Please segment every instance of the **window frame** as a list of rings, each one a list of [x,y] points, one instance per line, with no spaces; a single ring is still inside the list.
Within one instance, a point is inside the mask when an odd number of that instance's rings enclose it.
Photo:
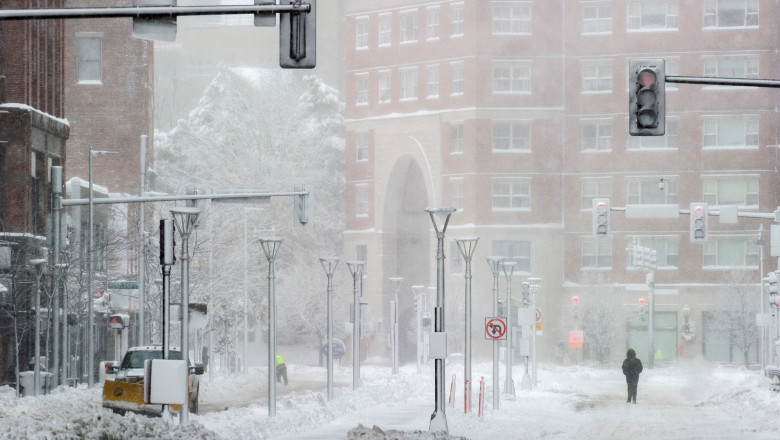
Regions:
[[[103,32],[80,32],[76,33],[77,47],[76,55],[77,59],[77,84],[88,85],[99,85],[104,83],[102,81],[103,77],[102,72],[103,62]],[[87,48],[82,48],[81,44],[89,41],[97,43],[97,48],[92,47],[88,50],[97,52],[97,57],[86,57],[93,54],[86,54]],[[88,70],[95,70],[95,72],[85,72]],[[97,64],[97,69],[92,65]]]
[[[369,49],[369,19],[367,16],[355,17],[355,50],[360,51]]]
[[[626,24],[627,32],[675,32],[679,30],[679,2],[676,0],[654,0],[650,1],[640,0],[626,2]],[[644,25],[643,22],[646,16],[644,6],[649,4],[654,6],[665,5],[664,18],[664,26],[658,26]],[[638,6],[640,10],[638,15],[632,15],[634,7]],[[632,26],[632,20],[637,21],[636,26]],[[670,12],[670,7],[677,10]]]
[[[388,47],[392,46],[392,13],[384,13],[378,15],[378,47]]]
[[[597,3],[583,3],[581,9],[581,35],[610,35],[613,31],[613,22],[612,5],[608,2],[601,2]],[[586,11],[595,9],[596,13],[596,18],[586,18]],[[609,17],[603,17],[599,14],[606,8],[609,12]],[[600,24],[605,22],[608,22],[608,30],[604,30],[600,29]],[[595,30],[587,30],[586,28],[588,23],[595,23]]]
[[[366,131],[355,132],[355,144],[356,154],[355,159],[357,163],[368,162],[369,158],[370,146],[370,133]]]
[[[613,120],[606,118],[598,118],[594,119],[585,119],[581,120],[581,152],[586,153],[606,153],[612,151],[612,140],[614,131],[613,126]],[[595,127],[595,135],[594,139],[595,143],[595,148],[586,147],[586,142],[585,131],[587,127]],[[601,139],[608,139],[608,143],[606,148],[601,148]],[[607,127],[610,131],[608,136],[603,135],[601,131]]]
[[[712,207],[717,208],[721,206],[737,206],[738,208],[747,210],[759,208],[761,191],[760,180],[760,175],[756,174],[742,174],[738,175],[701,175],[702,187],[702,201],[706,202]],[[720,200],[722,191],[721,184],[725,182],[743,185],[745,189],[743,193],[743,201],[736,203],[728,203]],[[713,192],[712,185],[716,186]],[[730,189],[731,193],[735,190]],[[755,201],[754,204],[749,202]]]
[[[355,73],[355,106],[367,106],[369,103],[369,92],[370,86],[369,79],[369,75],[367,72]]]
[[[440,10],[439,6],[432,6],[426,8],[426,41],[435,41],[440,39],[440,27],[441,23]],[[432,18],[436,18],[434,19],[432,23]]]
[[[399,101],[403,102],[406,101],[413,101],[417,100],[419,95],[418,86],[419,79],[417,66],[399,69]],[[413,96],[407,96],[407,92],[413,92]],[[408,78],[409,74],[413,74],[413,78]],[[414,80],[409,83],[410,79]]]
[[[451,25],[450,38],[457,38],[465,36],[465,7],[463,2],[459,2],[457,3],[450,3],[450,23]]]
[[[532,92],[532,85],[533,65],[532,61],[525,60],[519,61],[493,61],[491,65],[492,95],[530,95]],[[507,69],[508,76],[503,76],[497,77],[497,72]],[[497,85],[506,81],[507,87],[497,87]],[[522,74],[527,72],[527,76]]]
[[[532,125],[532,120],[493,120],[491,123],[491,152],[500,154],[509,153],[531,153]],[[505,149],[496,148],[496,128],[507,126],[509,129],[508,143],[509,147]],[[522,127],[527,134],[526,136],[517,138],[515,137],[515,130]],[[515,148],[515,139],[525,139],[525,146],[521,145],[520,148]]]
[[[760,5],[758,0],[743,0],[744,9],[743,20],[743,24],[739,25],[721,25],[721,18],[722,14],[720,6],[722,0],[705,0],[702,4],[703,11],[702,26],[703,30],[722,29],[733,29],[758,28],[760,20]],[[748,19],[751,15],[755,16],[753,20]],[[716,7],[712,8],[713,3]],[[754,21],[754,24],[749,22]],[[751,11],[751,5],[753,8]]]
[[[612,247],[612,238],[604,238],[600,239],[588,237],[581,240],[580,253],[580,267],[582,271],[603,271],[612,270],[612,258],[613,254]],[[588,253],[586,252],[595,250],[595,252]],[[592,262],[587,260],[592,260],[593,264],[586,264]]]
[[[702,270],[722,270],[726,269],[749,270],[754,270],[759,268],[759,247],[753,243],[755,240],[753,236],[736,235],[723,235],[711,236],[704,243],[702,249]],[[728,250],[720,250],[722,244],[728,241],[742,244],[744,253],[740,254],[743,260],[741,265],[728,265],[721,261],[721,251],[724,255],[735,255]]]
[[[491,179],[491,212],[531,212],[531,178],[525,177],[497,177]],[[509,190],[507,194],[496,194],[496,189],[497,185],[509,185]],[[496,206],[496,200],[502,200],[504,199],[508,200],[508,207]],[[525,203],[521,203],[521,206],[514,206],[513,200],[528,201]],[[526,190],[520,192],[514,191],[518,188],[523,188]]]
[[[370,211],[369,200],[369,183],[356,183],[355,186],[355,218],[369,218]]]
[[[493,1],[491,7],[491,33],[495,36],[523,36],[532,35],[532,3],[528,2],[514,1]],[[497,10],[502,10],[506,9],[509,13],[508,17],[497,17]],[[509,30],[497,30],[497,25],[506,24]]]
[[[626,179],[626,205],[634,205],[638,206],[647,205],[673,205],[679,203],[679,176],[628,176]],[[663,202],[659,203],[642,200],[643,195],[650,193],[658,194],[663,192]],[[664,188],[659,190],[658,183],[662,177],[664,180]],[[644,185],[648,185],[646,189]]]
[[[614,75],[613,62],[610,60],[591,60],[587,61],[583,61],[581,65],[581,94],[609,94],[613,92],[614,86]],[[595,76],[585,76],[590,72],[586,72],[586,69],[596,68]],[[609,72],[609,77],[603,76],[601,75],[605,72],[601,72],[603,68],[608,68]],[[608,81],[608,88],[602,88],[602,81]],[[594,89],[585,86],[590,83],[596,84]]]
[[[399,44],[413,44],[418,42],[418,12],[415,8],[414,10],[407,10],[400,12],[399,25]],[[411,22],[406,22],[411,19]]]
[[[465,64],[462,60],[457,62],[450,62],[451,86],[451,96],[460,96],[464,95],[465,91]]]
[[[705,115],[701,117],[702,121],[702,150],[754,150],[759,148],[760,140],[760,116],[757,114],[749,114],[735,115]],[[744,144],[736,144],[720,145],[720,123],[729,122],[742,122],[744,127]],[[716,140],[714,144],[709,144],[708,138],[712,138],[714,136]],[[716,124],[714,132],[710,132],[710,128],[712,123]],[[752,125],[755,125],[755,131],[752,131]],[[755,139],[755,143],[751,143],[751,139]]]
[[[580,179],[580,191],[581,211],[592,211],[592,200],[595,198],[612,198],[613,188],[613,179],[610,177],[584,177]],[[586,189],[585,185],[595,185],[595,191],[590,192]],[[608,191],[602,191],[602,185],[606,185],[608,185]]]

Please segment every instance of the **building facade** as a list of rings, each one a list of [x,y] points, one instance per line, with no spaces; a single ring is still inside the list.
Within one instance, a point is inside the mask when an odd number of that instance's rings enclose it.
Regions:
[[[472,263],[474,352],[488,355],[492,345],[484,339],[483,318],[492,315],[492,275],[484,257],[501,255],[517,262],[511,280],[515,306],[522,307],[522,282],[531,276],[543,279],[536,306],[540,316],[539,354],[551,361],[577,357],[607,362],[621,360],[628,345],[647,353],[648,327],[638,301],[650,295],[646,275],[627,258],[625,248],[635,242],[656,250],[658,259],[654,282],[655,342],[660,360],[674,360],[679,356],[701,356],[714,361],[742,361],[742,355],[724,330],[725,302],[738,300],[754,314],[760,306],[760,270],[775,270],[765,233],[763,247],[756,244],[759,225],[770,221],[740,217],[738,224],[726,224],[711,216],[707,243],[689,243],[687,214],[673,219],[628,219],[622,210],[611,211],[611,231],[605,239],[592,236],[592,198],[610,198],[613,209],[633,205],[675,205],[686,212],[691,202],[707,202],[714,211],[721,206],[736,206],[740,212],[772,213],[778,205],[777,147],[778,143],[777,91],[762,89],[666,84],[667,135],[641,139],[628,136],[628,59],[665,58],[667,75],[778,78],[776,4],[769,1],[497,1],[406,1],[348,2],[346,14],[345,91],[347,122],[347,158],[345,258],[367,261],[363,298],[370,304],[374,351],[384,353],[392,289],[389,277],[404,277],[400,324],[412,333],[415,312],[411,285],[435,286],[435,237],[425,206],[456,206],[446,234],[447,280],[446,318],[450,352],[463,350],[464,263],[454,239],[465,236],[480,237]],[[585,347],[571,350],[568,339],[572,330],[584,330]],[[402,337],[407,361],[414,349],[414,336]],[[747,351],[750,362],[757,362],[756,341]],[[500,292],[503,298],[508,287],[502,273]]]

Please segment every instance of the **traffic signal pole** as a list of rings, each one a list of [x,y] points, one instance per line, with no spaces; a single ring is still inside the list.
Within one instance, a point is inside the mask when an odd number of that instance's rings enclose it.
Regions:
[[[74,8],[17,9],[0,10],[0,20],[42,19],[116,18],[121,17],[156,19],[174,19],[179,16],[218,15],[271,13],[307,13],[311,11],[311,6],[307,1],[300,4],[240,5],[198,6],[169,6]]]

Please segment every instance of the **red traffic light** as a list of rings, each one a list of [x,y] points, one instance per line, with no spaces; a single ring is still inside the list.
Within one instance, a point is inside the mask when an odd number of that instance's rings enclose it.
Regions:
[[[642,298],[639,298],[639,304],[642,306],[644,306],[646,301],[644,297],[640,297]]]
[[[642,87],[648,87],[654,85],[656,82],[656,75],[654,71],[650,69],[644,69],[639,73],[638,78],[639,82]]]
[[[572,296],[571,300],[574,305],[577,305],[579,302],[579,297],[577,296]]]

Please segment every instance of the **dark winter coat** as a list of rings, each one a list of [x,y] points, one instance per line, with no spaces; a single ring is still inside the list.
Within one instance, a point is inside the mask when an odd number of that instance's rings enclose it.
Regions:
[[[639,376],[643,369],[642,365],[641,360],[636,357],[636,353],[633,349],[629,349],[627,353],[627,357],[624,361],[622,365],[622,369],[624,374],[626,378],[627,383],[635,385],[638,384]]]

